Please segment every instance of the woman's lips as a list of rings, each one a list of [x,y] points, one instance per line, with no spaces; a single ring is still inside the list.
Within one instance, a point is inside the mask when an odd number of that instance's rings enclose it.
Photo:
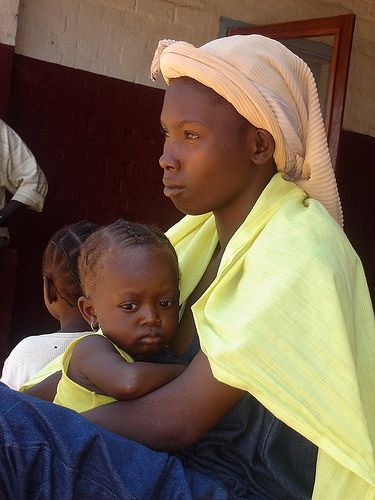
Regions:
[[[164,186],[164,195],[171,198],[176,196],[180,194],[184,189],[182,186],[175,185],[173,184],[165,183]]]

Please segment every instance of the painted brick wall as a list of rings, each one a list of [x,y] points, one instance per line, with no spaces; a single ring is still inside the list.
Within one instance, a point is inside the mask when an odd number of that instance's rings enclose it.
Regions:
[[[347,100],[344,118],[344,128],[365,134],[375,136],[375,34],[375,0],[315,0],[311,3],[298,0],[263,0],[259,2],[251,0],[113,0],[21,0],[16,46],[17,52],[28,56],[133,82],[150,85],[148,74],[153,52],[159,39],[164,38],[182,39],[199,45],[218,36],[220,15],[256,24],[264,24],[353,13],[357,16],[353,45],[351,69],[349,77]]]
[[[0,0],[0,118],[5,118],[7,109],[11,82],[11,73],[17,27],[17,16],[19,5],[19,0]]]
[[[8,105],[10,91],[11,85],[11,75],[14,53],[14,46],[0,43],[0,106],[0,118],[5,119]]]
[[[5,44],[11,45],[15,45],[15,40],[17,28],[17,17],[19,6],[19,0],[0,0],[0,43]]]
[[[0,0],[0,118],[6,119],[11,85],[11,79],[17,21],[17,15],[19,4],[18,0]],[[7,348],[8,339],[11,329],[11,323],[13,304],[13,294],[15,283],[17,270],[16,269],[17,255],[15,249],[3,249],[0,253],[0,365]]]
[[[349,131],[343,130],[336,174],[344,215],[344,229],[350,241],[362,260],[374,307],[375,307],[375,220],[374,189],[373,184],[375,149],[375,138]]]

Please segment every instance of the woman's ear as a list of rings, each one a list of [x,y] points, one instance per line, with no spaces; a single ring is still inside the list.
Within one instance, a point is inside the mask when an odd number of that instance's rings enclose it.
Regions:
[[[273,163],[273,156],[275,148],[275,142],[272,135],[268,131],[264,129],[259,129],[257,128],[253,130],[253,139],[252,160],[255,165],[263,165],[267,164],[271,160]]]
[[[94,329],[98,327],[98,322],[95,311],[92,301],[90,297],[82,296],[78,298],[78,307],[81,313],[81,314],[88,323],[92,329]]]
[[[47,301],[50,305],[51,304],[57,301],[58,297],[57,296],[56,289],[52,280],[52,279],[44,275],[43,276],[43,288],[44,296],[46,304],[47,306]]]

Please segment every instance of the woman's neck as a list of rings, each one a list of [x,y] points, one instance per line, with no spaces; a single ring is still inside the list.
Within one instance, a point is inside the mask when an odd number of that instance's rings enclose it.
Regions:
[[[261,170],[261,174],[254,177],[246,190],[228,205],[222,207],[218,210],[214,211],[215,222],[220,244],[221,253],[223,253],[228,243],[232,237],[245,220],[252,209],[265,188],[276,173],[276,169],[273,164],[269,166],[263,166],[265,170]]]

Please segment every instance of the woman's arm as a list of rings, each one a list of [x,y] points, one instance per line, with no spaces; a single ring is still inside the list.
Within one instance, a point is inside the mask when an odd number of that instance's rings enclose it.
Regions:
[[[222,418],[245,393],[241,390],[231,387],[216,380],[213,376],[207,358],[203,353],[199,352],[183,374],[170,383],[141,398],[130,401],[122,401],[102,406],[82,414],[85,418],[114,432],[158,450],[174,451],[194,444]]]
[[[89,336],[84,338],[74,347],[68,370],[68,376],[77,383],[100,394],[104,394],[120,400],[124,400],[138,398],[166,384],[176,378],[186,369],[186,365],[174,364],[166,364],[146,362],[138,362],[130,363],[123,359],[113,345],[104,336]]]

